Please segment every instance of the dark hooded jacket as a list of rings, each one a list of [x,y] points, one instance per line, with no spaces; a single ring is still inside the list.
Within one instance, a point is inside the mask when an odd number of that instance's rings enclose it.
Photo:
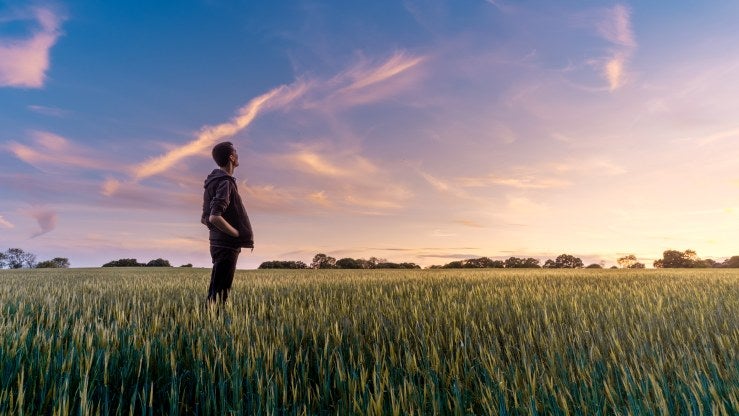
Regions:
[[[203,209],[202,211],[201,222],[207,226],[210,231],[209,237],[211,245],[237,249],[241,247],[254,248],[253,233],[249,219],[237,189],[236,180],[221,169],[214,169],[208,176],[204,183]],[[238,230],[239,234],[238,239],[223,232],[208,221],[210,215],[220,215],[232,226]]]

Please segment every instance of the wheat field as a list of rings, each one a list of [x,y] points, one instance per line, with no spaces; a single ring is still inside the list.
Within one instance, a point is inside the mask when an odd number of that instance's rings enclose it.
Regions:
[[[369,270],[238,271],[228,306],[221,310],[204,306],[209,269],[143,268],[0,270],[0,414],[92,415],[97,414],[190,414],[327,415],[366,414],[413,415],[645,414],[732,415],[739,413],[739,270],[445,270],[395,271]]]

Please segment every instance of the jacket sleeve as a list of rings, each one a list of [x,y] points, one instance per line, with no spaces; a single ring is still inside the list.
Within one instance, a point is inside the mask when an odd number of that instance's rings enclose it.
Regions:
[[[229,204],[232,190],[231,189],[231,184],[229,180],[222,180],[218,185],[215,193],[211,201],[210,206],[210,215],[222,216]]]
[[[202,211],[201,218],[201,223],[205,225],[209,228],[210,228],[208,220],[208,218],[210,214],[210,199],[208,195],[208,191],[206,188],[204,191]]]

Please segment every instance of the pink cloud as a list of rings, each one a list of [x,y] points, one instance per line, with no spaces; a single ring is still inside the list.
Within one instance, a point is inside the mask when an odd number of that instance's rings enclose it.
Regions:
[[[155,157],[134,167],[132,173],[135,180],[140,180],[163,172],[185,158],[200,154],[208,154],[210,148],[219,141],[227,139],[248,127],[260,112],[267,109],[285,107],[303,94],[307,88],[307,83],[299,81],[289,86],[283,85],[253,99],[239,110],[237,115],[227,122],[214,126],[206,126],[198,134],[195,140],[173,149],[163,155]]]
[[[341,106],[366,104],[371,102],[375,102],[396,94],[418,79],[418,71],[412,71],[419,68],[428,58],[423,56],[416,56],[401,52],[397,52],[383,62],[377,63],[363,61],[349,69],[339,74],[327,82],[327,86],[335,86],[336,90],[330,93],[326,102],[327,105]]]
[[[120,169],[117,163],[105,160],[88,149],[78,145],[61,136],[52,133],[40,131],[35,131],[30,133],[33,138],[31,144],[23,144],[16,142],[10,142],[5,147],[19,159],[44,171],[51,167],[73,168],[103,170]]]
[[[566,181],[554,178],[538,177],[532,175],[514,176],[507,177],[492,174],[484,177],[473,177],[459,178],[460,186],[467,187],[503,186],[521,189],[546,189],[567,187],[571,184]]]
[[[290,85],[283,85],[253,99],[237,111],[237,115],[228,121],[214,126],[205,126],[192,141],[175,147],[162,155],[154,157],[131,168],[130,172],[133,180],[138,181],[152,176],[161,174],[186,158],[197,155],[207,155],[211,147],[219,141],[225,140],[246,129],[260,113],[270,110],[285,109],[303,97],[304,107],[313,107],[318,101],[323,105],[335,105],[339,101],[357,104],[375,100],[397,91],[397,85],[387,85],[389,80],[396,80],[403,74],[422,63],[426,58],[398,52],[379,64],[363,62],[327,81],[308,81],[300,79]],[[344,171],[333,167],[316,155],[309,152],[302,152],[291,155],[303,168],[315,173],[333,176],[342,175]],[[364,160],[356,160],[362,168],[367,168],[368,162]],[[112,182],[107,182],[106,189],[115,191]],[[310,93],[314,98],[306,98]]]
[[[38,26],[29,38],[22,39],[0,38],[0,86],[39,88],[43,87],[46,77],[46,73],[49,67],[49,51],[61,34],[59,30],[63,18],[55,14],[52,10],[45,8],[34,8],[12,16],[0,16],[0,21],[22,21],[31,20]]]
[[[612,43],[614,46],[610,56],[605,59],[602,64],[602,71],[609,84],[610,91],[615,91],[624,85],[628,77],[627,66],[637,46],[631,23],[631,11],[628,7],[618,4],[605,12],[605,16],[597,26],[598,33],[605,39]]]
[[[40,230],[31,236],[33,238],[40,236],[49,232],[56,228],[57,222],[57,215],[55,211],[50,209],[34,208],[29,213],[30,216],[37,220]]]
[[[0,227],[7,228],[14,228],[14,225],[8,221],[1,215],[0,216]]]
[[[397,76],[411,69],[424,61],[424,57],[412,56],[408,56],[402,52],[398,52],[379,65],[374,66],[370,65],[359,65],[345,72],[342,76],[351,80],[350,84],[338,92],[347,92],[366,88],[385,81]]]

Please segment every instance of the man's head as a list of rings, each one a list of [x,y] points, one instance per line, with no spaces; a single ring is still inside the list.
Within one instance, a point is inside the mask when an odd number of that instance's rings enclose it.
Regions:
[[[213,147],[212,152],[212,156],[214,160],[218,166],[223,168],[228,166],[229,162],[233,163],[233,167],[239,167],[238,158],[238,154],[236,150],[231,142],[222,142]]]

